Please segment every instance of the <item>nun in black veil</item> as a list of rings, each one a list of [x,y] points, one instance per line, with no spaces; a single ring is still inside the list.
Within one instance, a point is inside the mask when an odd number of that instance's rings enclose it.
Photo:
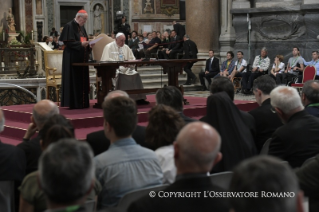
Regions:
[[[212,95],[207,98],[207,114],[200,120],[207,123],[214,127],[218,131],[220,135],[222,140],[221,151],[223,157],[221,161],[213,168],[212,173],[214,173],[232,170],[238,163],[245,159],[253,156],[257,154],[257,153],[254,141],[249,129],[245,123],[239,110],[227,94],[226,92],[220,92]]]

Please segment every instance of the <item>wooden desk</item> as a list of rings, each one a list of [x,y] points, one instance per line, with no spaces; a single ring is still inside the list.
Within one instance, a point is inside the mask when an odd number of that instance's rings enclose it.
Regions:
[[[135,65],[137,66],[147,64],[154,65],[158,65],[162,66],[164,74],[167,74],[168,78],[168,85],[175,86],[181,90],[182,94],[184,94],[184,90],[182,85],[178,86],[178,74],[183,74],[183,68],[186,64],[190,62],[205,61],[205,59],[174,59],[172,60],[165,60],[143,61],[106,61],[104,62],[100,61],[96,62],[80,63],[73,63],[72,66],[93,66],[97,71],[97,77],[101,77],[102,81],[102,87],[97,82],[97,103],[93,107],[97,108],[101,108],[105,97],[112,89],[112,78],[115,78],[116,73],[116,69],[120,66],[131,65]],[[129,90],[125,90],[128,94],[147,93],[151,93],[156,92],[159,88],[154,89],[145,89]]]

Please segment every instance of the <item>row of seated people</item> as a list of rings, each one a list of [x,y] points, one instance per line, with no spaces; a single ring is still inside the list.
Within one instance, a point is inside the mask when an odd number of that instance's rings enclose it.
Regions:
[[[257,166],[265,160],[270,160],[272,165],[280,163],[273,159],[251,159],[239,165],[243,161],[257,155],[267,139],[271,138],[268,154],[287,161],[292,168],[301,167],[306,160],[319,154],[319,119],[311,114],[318,115],[319,107],[314,104],[319,102],[319,81],[308,81],[305,85],[302,99],[294,88],[283,86],[276,87],[275,80],[266,74],[254,81],[253,90],[259,107],[247,113],[239,110],[234,103],[234,91],[232,81],[225,77],[218,77],[213,80],[210,90],[212,95],[207,98],[207,113],[199,122],[186,116],[183,112],[183,96],[177,88],[168,86],[161,89],[156,93],[156,105],[149,113],[149,122],[147,127],[137,126],[137,110],[135,102],[123,91],[114,91],[108,94],[103,104],[104,130],[88,135],[87,142],[93,150],[95,156],[94,163],[89,149],[85,143],[73,141],[62,141],[55,143],[61,138],[74,138],[74,127],[60,114],[57,106],[49,100],[42,100],[33,107],[32,122],[27,130],[22,143],[15,147],[3,144],[0,155],[8,159],[1,166],[3,180],[23,180],[20,189],[20,211],[42,211],[47,208],[55,209],[72,205],[81,205],[86,200],[98,196],[99,207],[112,207],[117,205],[121,197],[133,190],[164,184],[171,184],[164,191],[203,192],[207,190],[221,191],[219,187],[207,180],[207,174],[235,170],[244,172],[246,165],[254,162]],[[217,200],[204,198],[192,199],[172,198],[152,199],[145,197],[131,205],[128,211],[208,211],[215,207],[217,211],[228,211],[232,207],[236,212],[236,204],[229,204],[227,199]],[[307,181],[306,175],[315,180],[317,172],[310,168],[305,170],[300,168],[300,181],[305,192],[312,191],[314,182],[318,185],[317,180]],[[279,169],[289,171],[290,179],[296,179],[291,170],[273,165]],[[262,205],[255,205],[254,211],[260,211],[259,207],[265,208],[274,206]],[[233,183],[235,191],[245,191],[235,185],[241,184]],[[30,139],[37,129],[39,131],[38,137]],[[263,183],[273,178],[264,176]],[[288,207],[297,207],[291,202]],[[247,211],[248,204],[244,209],[238,211]],[[250,183],[261,182],[256,179]],[[1,120],[5,120],[1,111]],[[296,181],[296,193],[299,188]],[[238,201],[249,201],[245,198]],[[74,208],[80,210],[80,206]]]
[[[257,78],[262,75],[267,74],[270,66],[270,59],[267,55],[268,51],[265,47],[261,49],[261,54],[255,57],[252,67],[250,72],[247,61],[243,58],[244,56],[242,51],[237,51],[237,60],[234,60],[234,53],[230,51],[227,54],[227,60],[224,61],[220,68],[218,58],[214,58],[214,50],[209,51],[209,58],[206,62],[205,72],[201,72],[199,75],[201,82],[203,86],[203,90],[207,90],[204,79],[205,77],[209,84],[211,83],[211,78],[220,76],[229,77],[231,80],[235,77],[242,77],[242,92],[248,94],[252,92],[253,81]],[[316,79],[319,79],[319,51],[312,51],[312,61],[306,62],[305,60],[300,54],[299,48],[295,47],[292,52],[293,57],[289,58],[286,68],[283,62],[284,58],[283,55],[276,55],[274,62],[271,68],[270,75],[272,77],[276,80],[276,85],[286,85],[296,79],[297,83],[301,83],[303,75],[302,74],[306,66],[310,65],[315,67],[317,71]]]

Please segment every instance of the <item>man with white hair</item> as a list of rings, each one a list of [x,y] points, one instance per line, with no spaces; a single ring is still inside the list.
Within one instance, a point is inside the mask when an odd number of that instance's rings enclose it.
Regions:
[[[319,153],[319,119],[309,114],[305,111],[301,101],[301,99],[296,89],[294,88],[283,86],[279,86],[273,90],[270,94],[271,103],[273,112],[277,114],[284,124],[284,125],[276,130],[272,136],[272,140],[270,144],[268,154],[281,158],[283,160],[288,161],[292,168],[299,167],[309,158],[313,157]]]
[[[162,191],[156,192],[153,198],[148,195],[132,203],[128,210],[130,212],[160,212],[164,211],[168,212],[173,211],[219,211],[217,212],[229,211],[229,207],[224,198],[211,198],[204,192],[209,191],[219,192],[224,190],[217,185],[215,185],[207,175],[217,163],[221,160],[222,156],[220,152],[221,142],[221,138],[219,134],[214,128],[207,124],[202,122],[194,122],[185,126],[179,133],[174,144],[174,158],[177,171],[176,181],[172,184]],[[167,194],[177,194],[175,195],[165,196]]]
[[[124,43],[126,39],[124,33],[116,33],[116,40],[110,43],[105,46],[102,54],[101,61],[126,61],[135,60],[135,56],[129,46]],[[138,72],[135,71],[135,65],[128,66],[121,66],[117,69],[115,78],[112,83],[115,84],[115,89],[124,90],[143,89],[143,86],[141,78]],[[146,94],[131,94],[129,97],[137,101],[137,104],[149,104],[149,102],[145,101],[146,97]],[[120,83],[119,79],[119,74],[121,74],[121,81],[125,81],[126,83]]]
[[[71,109],[80,109],[89,107],[89,71],[88,67],[82,66],[73,66],[72,63],[83,63],[88,61],[91,50],[94,44],[90,45],[88,40],[88,36],[84,27],[84,25],[88,18],[88,13],[84,10],[80,10],[76,15],[75,19],[66,24],[64,27],[59,40],[63,42],[65,46],[63,53],[62,70],[62,83],[61,106],[64,107],[68,107]]]
[[[85,142],[80,142],[74,139],[62,139],[59,141],[50,145],[43,153],[40,159],[38,181],[46,197],[48,210],[45,212],[80,212],[91,211],[93,210],[83,208],[83,206],[89,193],[93,189],[95,181],[94,176],[95,169],[92,150],[90,148]]]

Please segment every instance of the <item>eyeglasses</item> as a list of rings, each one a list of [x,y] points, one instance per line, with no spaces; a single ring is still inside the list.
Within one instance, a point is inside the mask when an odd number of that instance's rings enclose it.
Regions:
[[[274,107],[271,107],[270,109],[272,113],[276,113],[276,111]]]
[[[80,16],[82,19],[86,21],[88,19],[86,18],[85,18],[81,16]]]

